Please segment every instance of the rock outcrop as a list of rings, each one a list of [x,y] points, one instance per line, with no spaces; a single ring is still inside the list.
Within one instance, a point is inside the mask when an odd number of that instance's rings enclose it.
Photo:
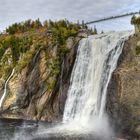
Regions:
[[[69,87],[71,73],[74,63],[76,57],[77,49],[78,44],[81,38],[88,35],[92,33],[92,31],[83,26],[82,28],[79,24],[72,23],[66,20],[62,20],[53,22],[52,20],[46,21],[42,24],[39,19],[34,21],[30,20],[20,23],[16,23],[8,27],[5,34],[0,34],[0,100],[2,101],[2,105],[0,108],[0,117],[5,118],[16,118],[34,120],[42,120],[50,122],[59,121],[62,119],[68,87]],[[7,86],[4,85],[14,68],[14,73],[8,82]],[[7,88],[6,99],[3,95],[5,86]],[[83,30],[82,35],[81,30]]]
[[[135,34],[140,34],[140,13],[139,15],[135,16],[137,15],[133,15],[133,17],[131,19],[131,24],[134,25],[135,30]]]
[[[136,48],[137,44],[140,40],[140,36],[138,33],[137,35],[131,36],[125,43],[124,48],[121,55],[119,60],[117,69],[114,72],[111,79],[108,89],[107,106],[107,110],[111,119],[111,123],[115,128],[115,132],[118,132],[118,135],[123,135],[127,138],[132,140],[134,138],[138,140],[140,139],[140,55],[136,55]]]
[[[35,120],[58,121],[62,119],[63,112],[68,89],[70,82],[70,77],[71,73],[74,63],[76,55],[78,43],[81,38],[79,37],[69,37],[66,44],[67,53],[58,58],[58,47],[51,44],[46,48],[41,48],[35,52],[32,58],[30,63],[24,68],[18,71],[19,65],[15,67],[16,71],[15,74],[10,80],[8,84],[8,95],[0,112],[1,117],[7,118],[15,118]],[[0,85],[0,95],[2,96],[4,88],[4,82],[5,81],[1,80]],[[27,52],[34,52],[35,47],[31,46],[30,50]],[[24,59],[23,55],[19,62],[20,63]],[[7,54],[7,51],[3,56],[4,58]]]

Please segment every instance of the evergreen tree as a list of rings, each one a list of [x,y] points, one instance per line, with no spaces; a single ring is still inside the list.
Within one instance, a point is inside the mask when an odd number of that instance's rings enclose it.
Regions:
[[[94,28],[93,34],[97,34],[97,30],[95,25]]]
[[[44,26],[44,27],[48,28],[49,26],[49,24],[47,20],[46,21],[45,20],[43,24]]]

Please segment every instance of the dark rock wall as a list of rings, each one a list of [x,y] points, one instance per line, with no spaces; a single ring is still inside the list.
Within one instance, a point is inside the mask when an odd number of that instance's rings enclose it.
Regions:
[[[140,134],[140,128],[139,130],[140,124],[140,73],[139,56],[136,55],[136,51],[135,50],[137,42],[140,40],[140,36],[136,35],[135,35],[131,37],[125,42],[125,44],[123,50],[118,62],[118,66],[116,70],[114,72],[108,87],[107,107],[107,111],[110,117],[110,119],[111,123],[118,135],[124,135],[129,138],[131,139],[135,138],[139,140]]]

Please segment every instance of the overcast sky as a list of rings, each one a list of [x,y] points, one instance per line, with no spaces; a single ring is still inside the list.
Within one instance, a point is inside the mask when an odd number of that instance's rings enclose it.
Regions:
[[[75,21],[80,20],[89,21],[101,18],[103,17],[125,13],[133,11],[139,11],[140,9],[140,0],[0,0],[0,30],[2,30],[10,24],[14,23],[15,22],[19,22],[28,19],[35,19],[40,18],[41,21],[44,21],[46,19],[53,19],[51,20],[62,19],[67,18],[68,20]],[[111,21],[103,24],[95,25],[100,28],[110,29],[118,27],[118,26],[130,28],[129,22],[130,18],[124,18],[126,19],[121,19],[116,21],[115,24]],[[109,24],[110,22],[110,26],[108,26]]]

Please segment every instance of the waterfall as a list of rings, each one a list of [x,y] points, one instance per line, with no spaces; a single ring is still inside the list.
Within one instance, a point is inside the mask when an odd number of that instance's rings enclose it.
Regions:
[[[106,114],[105,110],[106,98],[108,84],[111,78],[112,73],[115,69],[116,68],[118,59],[122,51],[123,46],[125,41],[132,33],[133,32],[127,31],[125,32],[111,32],[104,34],[89,36],[88,38],[82,39],[79,45],[77,55],[76,61],[72,72],[70,86],[68,91],[68,95],[65,106],[63,118],[63,123],[69,123],[73,122],[80,125],[89,125],[96,117],[96,120],[102,121],[104,118]]]
[[[123,48],[125,42],[128,38],[134,32],[128,31],[122,32],[112,32],[91,36],[87,38],[82,39],[79,44],[77,52],[77,56],[75,62],[71,76],[69,90],[68,88],[68,93],[64,110],[63,118],[62,123],[54,126],[46,130],[42,130],[38,132],[38,135],[45,136],[60,135],[66,137],[70,135],[80,137],[84,136],[85,140],[89,138],[90,139],[110,140],[114,139],[115,135],[109,123],[108,118],[105,107],[106,106],[106,102],[107,88],[113,72],[116,68],[118,60]]]
[[[10,75],[6,81],[4,87],[4,92],[0,100],[0,108],[2,108],[2,106],[6,97],[7,91],[7,85],[9,81],[10,80],[14,73],[14,69],[13,69]]]

